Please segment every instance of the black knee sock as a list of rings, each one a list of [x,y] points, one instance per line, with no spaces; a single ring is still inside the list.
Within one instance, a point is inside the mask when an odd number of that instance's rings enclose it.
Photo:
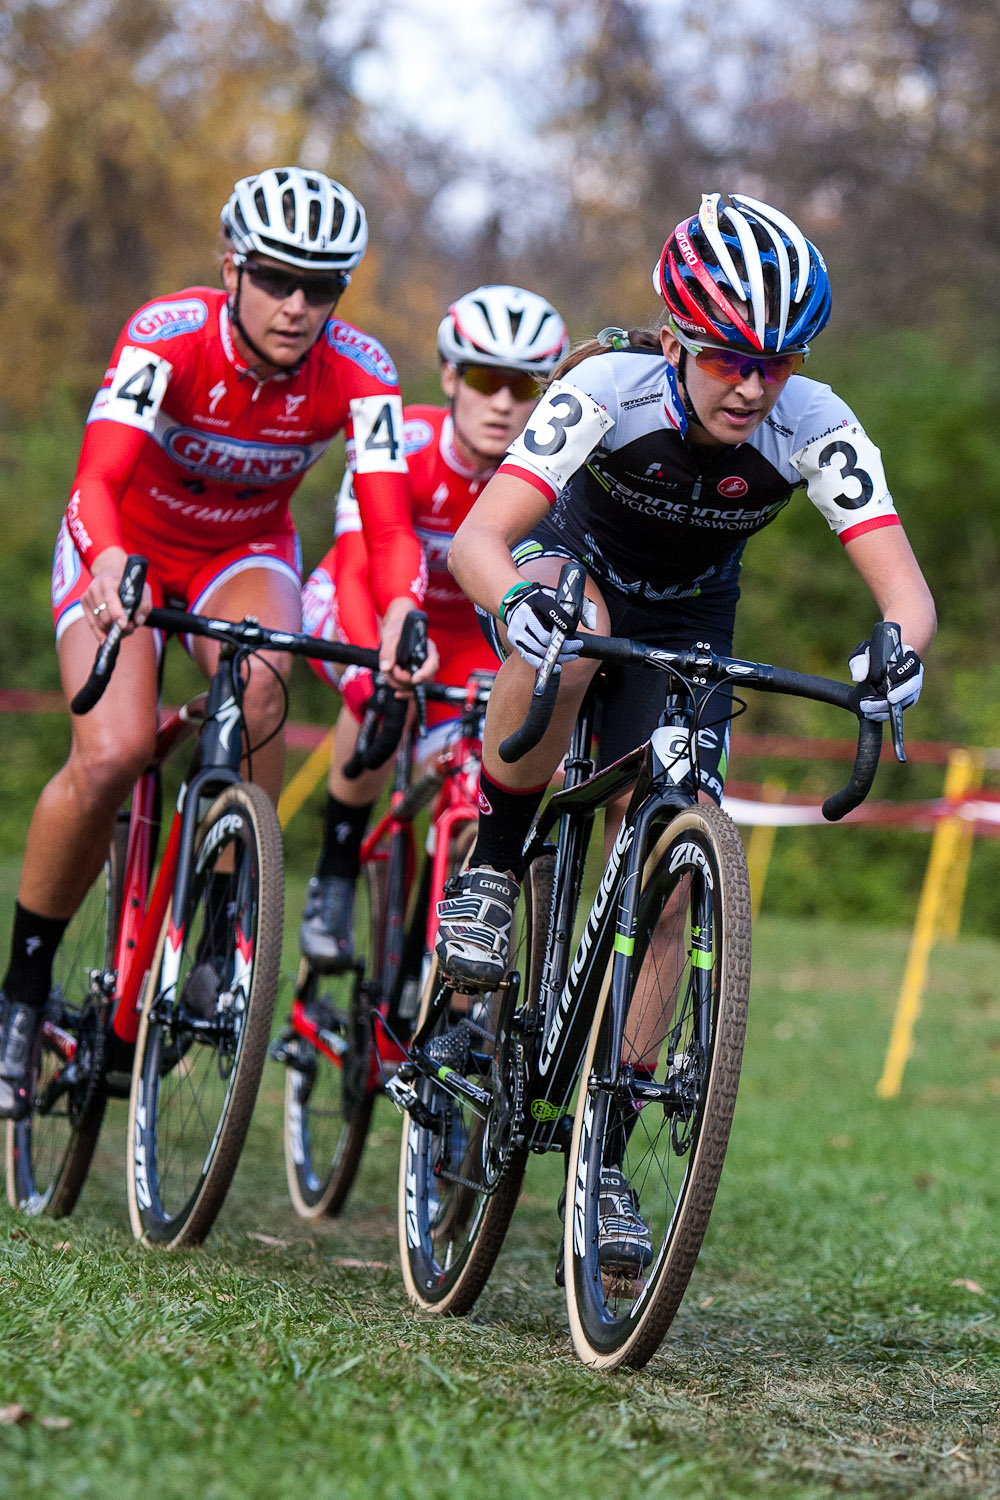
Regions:
[[[479,796],[479,817],[477,841],[470,863],[487,865],[500,872],[509,872],[520,882],[524,872],[522,849],[529,828],[549,783],[529,789],[515,789],[501,786],[482,769]]]
[[[53,959],[69,920],[49,918],[32,913],[16,902],[11,943],[11,958],[3,983],[3,989],[8,998],[26,1004],[41,1007],[46,1003],[51,988]]]
[[[324,820],[324,841],[315,873],[319,878],[340,877],[355,881],[360,871],[360,851],[374,803],[358,807],[349,805],[328,794]]]

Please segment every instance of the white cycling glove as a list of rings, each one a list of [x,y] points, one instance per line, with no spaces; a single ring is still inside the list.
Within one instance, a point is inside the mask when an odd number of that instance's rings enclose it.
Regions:
[[[526,582],[517,593],[512,592],[501,602],[500,617],[505,626],[510,643],[533,669],[540,667],[554,632],[570,629],[572,618],[560,603],[554,591],[539,584]],[[562,664],[578,659],[581,645],[580,638],[573,636],[563,642],[554,670],[559,673]],[[591,601],[584,601],[583,622],[596,627],[596,608]]]
[[[861,699],[859,707],[866,718],[877,721],[888,721],[892,707],[898,706],[904,710],[914,705],[919,697],[923,680],[923,667],[919,657],[913,649],[904,645],[897,660],[889,664],[884,682],[871,684],[872,695]],[[861,641],[848,658],[853,682],[860,683],[868,681],[870,666],[870,641]]]

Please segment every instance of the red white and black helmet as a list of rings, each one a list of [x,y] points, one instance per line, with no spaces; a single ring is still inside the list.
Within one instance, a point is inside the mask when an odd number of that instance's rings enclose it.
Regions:
[[[467,293],[451,305],[438,330],[438,349],[442,359],[454,365],[483,365],[523,371],[542,377],[549,375],[570,347],[564,321],[551,304],[538,294],[511,285],[486,285]]]
[[[699,214],[681,222],[667,241],[653,273],[653,282],[678,328],[692,339],[752,353],[803,351],[828,322],[832,303],[829,280],[822,256],[791,219],[773,207],[743,194],[733,194],[728,204],[719,193],[703,194]]]
[[[238,181],[221,214],[222,229],[237,254],[256,252],[303,270],[348,272],[359,263],[367,248],[368,234],[365,210],[350,191],[323,173],[296,167],[271,168]]]

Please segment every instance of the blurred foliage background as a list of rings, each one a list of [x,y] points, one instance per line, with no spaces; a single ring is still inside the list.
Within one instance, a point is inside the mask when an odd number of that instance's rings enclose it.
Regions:
[[[995,0],[832,0],[824,7],[783,7],[769,0],[500,0],[483,11],[483,54],[472,61],[451,51],[449,7],[433,0],[412,8],[389,0],[178,0],[1,0],[0,34],[0,500],[7,543],[0,553],[0,684],[57,687],[47,594],[50,553],[74,468],[84,416],[120,327],[135,306],[162,291],[218,281],[218,211],[239,175],[292,160],[327,170],[361,197],[371,220],[371,247],[342,305],[343,315],[383,339],[399,366],[407,399],[436,399],[435,328],[448,301],[478,282],[509,279],[544,292],[561,308],[576,340],[609,323],[650,324],[659,318],[649,272],[666,235],[707,189],[749,191],[789,211],[825,252],[834,285],[834,318],[808,368],[843,394],[882,450],[890,485],[939,605],[941,625],[911,736],[989,746],[1000,744],[1000,654],[994,602],[1000,577],[1000,451],[995,410],[1000,362],[996,288],[1000,281],[1000,37]],[[843,676],[847,651],[872,625],[873,607],[814,508],[800,496],[747,551],[737,649],[744,654]],[[23,720],[0,727],[1,848],[19,848],[33,795],[52,762],[55,726]],[[864,911],[919,883],[922,856],[889,839],[844,865],[836,900]],[[305,483],[295,507],[309,565],[327,546],[340,459],[332,456]],[[743,724],[835,735],[841,727],[817,707],[763,700]],[[783,901],[819,907],[831,881],[828,849],[785,869]],[[328,717],[333,704],[303,673],[297,680],[296,717]],[[884,782],[903,796],[936,794],[939,772]],[[411,11],[419,44],[402,60],[386,46]],[[455,124],[437,125],[437,95],[460,98]],[[976,853],[980,889],[993,887],[992,855]],[[418,77],[417,108],[402,106]]]

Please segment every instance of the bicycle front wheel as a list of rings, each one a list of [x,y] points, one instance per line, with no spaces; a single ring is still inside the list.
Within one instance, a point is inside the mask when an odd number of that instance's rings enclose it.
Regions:
[[[211,807],[195,836],[185,910],[168,909],[147,987],[133,1070],[129,1112],[128,1195],[132,1231],[148,1245],[166,1249],[201,1243],[215,1220],[232,1180],[251,1118],[267,1048],[279,976],[283,920],[283,871],[281,837],[274,807],[263,788],[239,782],[226,788]]]
[[[398,1231],[401,1263],[407,1293],[414,1304],[431,1313],[464,1314],[473,1306],[493,1269],[519,1197],[526,1161],[521,1114],[525,1059],[517,1035],[513,1032],[512,997],[506,988],[485,995],[456,997],[473,1022],[474,1071],[455,1063],[474,1082],[491,1091],[493,1099],[484,1116],[429,1077],[416,1080],[424,1123],[412,1112],[405,1117],[402,1137],[398,1199]],[[530,864],[523,885],[509,967],[521,975],[520,1001],[530,1006],[539,989],[552,887],[553,860],[546,853]],[[421,1023],[441,985],[435,959],[424,986]]]
[[[720,1178],[735,1105],[745,1033],[750,973],[750,889],[741,839],[730,819],[714,805],[699,805],[676,816],[649,851],[642,874],[632,964],[633,985],[620,1044],[611,1001],[612,956],[602,977],[577,1105],[569,1167],[565,1240],[566,1292],[574,1347],[586,1364],[599,1368],[642,1367],[657,1349],[683,1297],[701,1247]]]
[[[371,1124],[377,1091],[371,1084],[372,1047],[371,998],[378,985],[384,941],[387,862],[377,861],[364,865],[364,879],[358,882],[354,918],[354,951],[359,964],[342,974],[322,975],[303,957],[296,985],[296,999],[339,1057],[336,1064],[306,1037],[290,1029],[283,1038],[283,1058],[286,1068],[284,1123],[284,1149],[288,1187],[295,1211],[306,1220],[339,1214],[356,1177]]]
[[[120,815],[107,861],[66,930],[55,959],[43,1033],[40,1070],[32,1111],[24,1120],[6,1124],[7,1197],[11,1207],[29,1215],[67,1216],[74,1208],[91,1163],[104,1116],[107,1097],[103,1084],[105,1007],[100,977],[113,966],[124,879],[128,833],[128,815]]]

